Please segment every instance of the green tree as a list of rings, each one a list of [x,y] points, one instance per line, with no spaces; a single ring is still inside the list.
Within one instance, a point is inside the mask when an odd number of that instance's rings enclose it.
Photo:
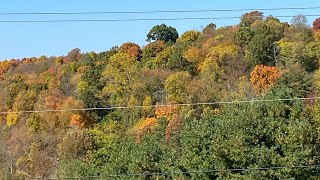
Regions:
[[[295,64],[283,70],[281,78],[278,81],[276,86],[285,86],[289,88],[293,93],[295,98],[296,97],[306,97],[307,95],[308,94],[314,90],[314,86],[312,80],[312,76],[303,68],[298,64]]]
[[[255,32],[255,34],[248,45],[248,53],[247,55],[250,60],[255,64],[274,65],[275,63],[274,52],[275,42],[279,40],[279,35],[274,32],[273,29],[265,24],[262,24]]]
[[[16,97],[19,93],[19,92],[23,90],[27,90],[28,86],[27,85],[24,81],[24,78],[22,76],[18,75],[14,77],[13,77],[11,81],[9,86],[7,87],[8,89],[8,98],[6,100],[6,104],[8,108],[12,108],[14,101]]]
[[[184,120],[184,124],[176,138],[178,144],[177,151],[181,153],[178,163],[176,163],[175,168],[178,168],[178,172],[183,171],[187,172],[190,171],[201,170],[214,169],[214,159],[212,156],[212,147],[215,144],[212,144],[214,133],[213,128],[214,130],[215,117],[210,113],[204,113],[201,118],[190,118]],[[183,175],[183,177],[193,179],[212,179],[216,178],[214,173],[200,173],[198,174],[188,173]],[[177,175],[171,175],[178,179],[180,177]]]
[[[186,47],[184,46],[177,46],[179,47],[174,46],[172,49],[172,50],[171,54],[169,54],[166,65],[166,68],[173,70],[183,71],[187,71],[191,73],[189,74],[195,75],[196,73],[196,65],[194,62],[190,62],[183,58],[183,55],[186,49]]]
[[[119,52],[119,48],[118,46],[114,46],[107,51],[102,52],[97,54],[97,55],[96,59],[99,61],[104,62],[108,62],[110,57]]]
[[[304,110],[304,106],[303,102],[292,102],[272,102],[258,103],[242,105],[238,104],[227,106],[215,120],[214,129],[213,144],[212,149],[215,169],[252,168],[284,166],[310,165],[319,163],[314,157],[317,150],[316,140],[318,135],[316,130],[319,125],[315,123],[310,113]],[[308,179],[317,173],[317,171],[302,169],[281,169],[277,170],[229,172],[216,173],[220,178],[249,179]],[[288,98],[296,96],[288,87],[282,86],[271,90],[269,95],[266,96],[267,99],[284,98]]]
[[[253,31],[248,23],[241,23],[240,26],[239,31],[237,31],[234,38],[235,38],[235,42],[243,48],[247,46],[253,37],[254,36],[254,32]]]
[[[60,162],[60,164],[59,164],[56,177],[64,179],[67,178],[73,177],[77,178],[84,177],[97,176],[97,168],[92,165],[78,159],[70,159],[72,160],[68,160]]]
[[[81,79],[82,81],[78,84],[77,91],[77,98],[83,101],[85,105],[86,108],[105,107],[107,104],[107,99],[104,98],[101,92],[104,86],[104,78],[103,80],[102,75],[103,69],[105,68],[105,64],[99,63],[99,60],[91,60],[86,63],[88,68],[85,72],[81,74]],[[98,121],[102,120],[103,116],[107,114],[109,112],[100,110],[98,111],[91,111],[89,112],[90,116]]]
[[[100,123],[95,125],[95,127],[90,130],[90,135],[93,140],[93,150],[88,152],[89,153],[87,158],[90,164],[94,164],[95,166],[99,166],[100,172],[101,175],[120,174],[129,173],[128,168],[131,156],[130,152],[136,150],[132,147],[136,147],[133,139],[124,136],[125,131],[124,126],[115,120],[115,118],[110,116],[108,121],[103,121]]]
[[[302,66],[308,71],[311,72],[315,70],[319,67],[320,53],[320,43],[316,42],[311,42],[306,45],[303,53],[304,57],[305,57],[303,61],[301,61]]]
[[[147,40],[148,42],[152,41],[156,41],[161,40],[167,43],[175,43],[178,38],[178,34],[176,29],[170,26],[164,25],[166,24],[160,24],[162,25],[157,25],[152,28],[147,35]]]

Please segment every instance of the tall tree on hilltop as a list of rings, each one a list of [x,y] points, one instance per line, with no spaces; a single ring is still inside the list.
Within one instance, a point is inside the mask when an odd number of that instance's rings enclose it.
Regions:
[[[156,41],[161,40],[167,43],[175,43],[178,38],[178,33],[176,29],[170,26],[164,25],[166,24],[160,24],[162,25],[157,25],[152,28],[147,35],[147,40],[148,42],[152,41]]]
[[[275,42],[279,40],[281,36],[275,32],[273,27],[272,27],[267,24],[262,24],[255,32],[255,34],[248,45],[248,52],[247,57],[255,64],[262,64],[271,66],[275,64],[274,52]]]
[[[142,52],[140,46],[136,44],[131,42],[129,42],[122,44],[120,47],[119,52],[122,53],[126,53],[131,57],[137,59],[135,60],[139,60],[141,58]]]
[[[257,11],[254,11],[250,12],[243,14],[241,18],[241,22],[246,22],[250,24],[252,24],[257,20],[263,20],[263,12]]]

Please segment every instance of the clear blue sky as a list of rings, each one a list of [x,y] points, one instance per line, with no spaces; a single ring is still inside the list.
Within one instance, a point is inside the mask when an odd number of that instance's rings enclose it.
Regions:
[[[31,57],[44,55],[48,56],[59,55],[64,55],[74,48],[79,48],[84,52],[95,50],[97,52],[104,51],[115,45],[121,45],[122,43],[130,41],[135,42],[142,46],[146,44],[145,39],[148,32],[154,25],[165,23],[176,28],[180,34],[191,29],[201,30],[202,27],[212,22],[220,26],[237,24],[239,20],[199,20],[177,21],[112,22],[102,22],[42,23],[0,23],[0,60],[15,58]],[[270,0],[266,1],[258,0],[225,0],[221,1],[205,0],[201,1],[185,0],[124,0],[120,1],[98,0],[26,0],[6,0],[1,2],[0,12],[66,12],[89,11],[136,11],[159,10],[188,10],[211,9],[228,9],[251,8],[303,7],[320,6],[320,0]],[[0,16],[0,20],[42,20],[65,19],[110,19],[133,18],[165,18],[188,17],[214,17],[239,16],[245,12],[211,12],[209,13],[163,14],[115,15],[71,15],[48,16],[22,15]],[[269,11],[264,15],[286,15],[309,14],[320,14],[319,10]],[[310,25],[315,18],[308,18]],[[280,19],[283,21],[290,21],[290,19]]]

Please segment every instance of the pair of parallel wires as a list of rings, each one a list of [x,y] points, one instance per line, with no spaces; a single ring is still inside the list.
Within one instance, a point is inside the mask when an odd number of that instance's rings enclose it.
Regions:
[[[123,14],[128,14],[126,15],[133,14],[165,14],[163,13],[170,14],[198,13],[221,12],[236,12],[259,11],[273,11],[296,10],[315,10],[320,9],[320,7],[285,7],[281,8],[260,8],[252,9],[254,8],[242,9],[211,9],[189,10],[166,10],[144,11],[99,11],[77,12],[0,12],[0,17],[9,16],[17,16],[24,15],[22,16],[31,15],[35,16],[44,15],[52,15],[57,16],[62,15],[66,16],[67,15],[90,15]],[[225,17],[196,17],[162,18],[136,18],[114,19],[65,19],[43,20],[6,20],[0,19],[0,23],[48,23],[71,22],[124,22],[147,21],[170,21],[193,20],[212,20],[235,19],[240,19],[242,16],[229,16]],[[282,18],[287,18],[294,17],[297,15],[275,15],[271,17]],[[320,14],[305,14],[304,17],[320,17]]]

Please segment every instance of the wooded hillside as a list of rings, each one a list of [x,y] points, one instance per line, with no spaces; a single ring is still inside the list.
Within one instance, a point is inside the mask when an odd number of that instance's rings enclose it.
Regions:
[[[49,178],[83,177],[96,176],[113,179],[110,175],[130,175],[117,177],[122,179],[320,179],[320,173],[320,138],[320,106],[318,98],[320,87],[320,17],[310,27],[303,15],[295,16],[289,24],[274,17],[264,17],[263,13],[256,11],[244,14],[237,25],[217,28],[213,23],[208,25],[201,31],[190,30],[179,36],[175,28],[162,24],[154,26],[147,35],[148,44],[142,47],[132,42],[128,42],[104,52],[83,52],[79,49],[73,49],[66,56],[29,58],[0,61],[0,179]]]

